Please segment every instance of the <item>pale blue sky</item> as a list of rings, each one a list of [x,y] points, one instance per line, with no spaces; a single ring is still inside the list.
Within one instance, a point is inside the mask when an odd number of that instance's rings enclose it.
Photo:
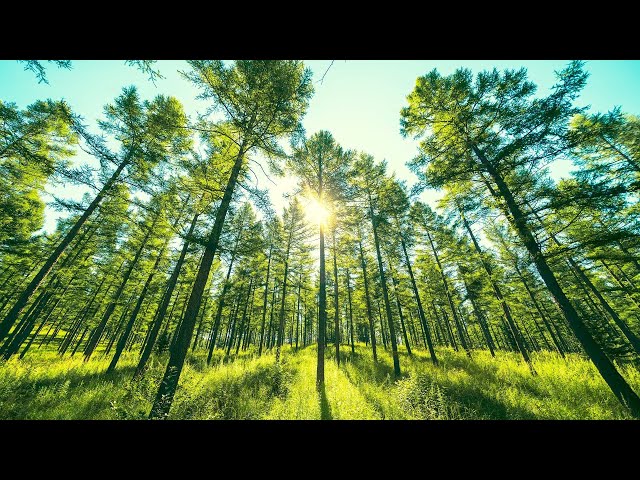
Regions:
[[[526,67],[531,80],[539,85],[539,92],[544,94],[554,82],[554,70],[562,69],[566,61],[348,61],[336,60],[322,83],[315,83],[316,91],[303,123],[308,135],[322,129],[330,130],[343,147],[367,151],[379,159],[387,159],[390,169],[411,185],[417,180],[404,163],[416,154],[416,141],[402,138],[399,132],[399,113],[418,76],[436,68],[443,74],[449,74],[459,67],[469,67],[475,72],[495,67],[499,69]],[[182,101],[188,114],[193,116],[207,105],[194,99],[198,91],[176,71],[189,69],[184,61],[159,61],[157,66],[166,78],[153,85],[145,75],[121,61],[74,61],[72,70],[62,70],[52,66],[47,67],[48,84],[38,84],[33,73],[24,71],[21,63],[0,60],[0,99],[17,103],[21,107],[42,98],[65,99],[95,130],[95,120],[101,116],[103,106],[114,99],[125,85],[136,85],[142,97],[150,99],[157,94],[170,94]],[[591,75],[578,104],[591,105],[592,111],[606,111],[620,104],[625,112],[640,114],[640,61],[588,61],[586,67]],[[282,193],[291,189],[296,182],[292,179],[276,179],[277,187],[260,178],[261,188],[270,185],[273,204],[279,211],[282,205]],[[332,61],[305,61],[314,73],[314,81],[318,81]],[[68,185],[64,190],[55,192],[58,196],[79,198],[83,190]],[[59,213],[47,209],[46,230],[51,230]],[[569,165],[557,165],[553,173],[557,178],[569,171]],[[433,201],[438,195],[427,191],[423,198]]]

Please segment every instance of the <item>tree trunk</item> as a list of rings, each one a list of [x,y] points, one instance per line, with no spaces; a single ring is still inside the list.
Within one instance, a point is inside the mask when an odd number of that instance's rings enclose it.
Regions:
[[[339,312],[338,282],[337,257],[337,248],[335,236],[335,227],[332,232],[333,248],[334,283],[334,331],[336,354],[336,360],[338,367],[340,364],[340,343]]]
[[[519,330],[516,327],[509,308],[495,279],[493,278],[491,265],[484,257],[483,253],[470,227],[462,209],[459,209],[463,223],[471,239],[475,249],[480,259],[496,297],[500,303],[505,317],[513,333],[516,344],[519,351],[529,367],[534,376],[536,373],[528,353],[525,346],[523,345]]]
[[[201,300],[218,245],[224,223],[243,162],[244,156],[244,146],[241,147],[235,161],[220,205],[217,211],[213,228],[206,244],[205,251],[196,276],[176,344],[176,348],[172,350],[165,373],[150,413],[150,418],[163,418],[168,415],[189,346]]]
[[[135,255],[123,277],[121,282],[113,298],[104,313],[100,322],[90,338],[85,349],[85,362],[89,360],[94,350],[97,345],[109,319],[114,311],[128,281],[133,271],[136,266],[149,238],[155,227],[160,215],[156,214],[152,225],[147,231]]]
[[[272,250],[273,245],[270,245],[269,249],[267,270],[266,274],[265,287],[263,297],[263,305],[262,314],[261,329],[258,356],[261,356],[263,348],[264,341],[265,325],[267,308],[269,287],[269,279],[271,262]]]
[[[418,313],[431,358],[434,365],[438,365],[438,361],[436,355],[429,327],[427,323],[426,318],[418,290],[406,247],[406,245],[401,232],[400,235],[401,244],[405,259],[405,263],[410,276],[410,278],[414,295],[418,308]]]
[[[369,292],[368,280],[365,260],[363,252],[362,243],[361,239],[359,239],[359,248],[362,272],[363,272],[363,278],[365,294],[365,299],[368,322],[369,322],[370,338],[371,345],[373,354],[373,359],[377,364],[376,340],[374,323],[370,299]]]
[[[560,344],[558,339],[551,328],[545,314],[542,311],[538,302],[526,281],[518,265],[515,265],[515,269],[529,296],[534,306],[538,312],[544,323],[545,327],[548,331],[556,348],[562,357],[565,358],[565,355],[563,347]]]
[[[412,354],[411,348],[407,334],[402,307],[400,301],[398,290],[398,284],[397,280],[394,275],[393,271],[391,270],[390,273],[396,299],[396,303],[399,315],[403,337],[405,343],[405,347],[409,356],[413,355]],[[391,269],[391,261],[388,255],[388,261]]]
[[[116,366],[129,338],[134,325],[140,310],[145,299],[149,288],[168,244],[168,240],[162,247],[160,252],[158,253],[154,264],[141,292],[127,324],[117,344],[114,356],[106,372],[107,373],[114,371]]]
[[[240,346],[247,318],[247,313],[249,304],[252,297],[253,277],[251,277],[250,280],[247,296],[244,307],[243,314],[240,325],[240,332],[236,348],[235,355],[237,356],[239,353]]]
[[[379,240],[377,230],[377,224],[374,213],[371,197],[369,193],[369,211],[371,219],[374,237],[379,271],[386,314],[389,326],[389,332],[394,368],[394,373],[396,378],[400,377],[401,373],[397,348],[397,342],[395,332],[395,328],[392,317],[390,304],[388,296],[388,291],[385,274],[383,266]]]
[[[460,320],[456,311],[450,291],[449,286],[432,238],[429,230],[427,230],[425,224],[425,230],[438,267],[447,300],[456,326],[461,343],[468,357],[471,357],[471,352],[467,343]]]
[[[146,343],[135,371],[133,378],[140,378],[144,372],[154,347],[172,296],[174,290],[177,284],[180,273],[190,244],[190,240],[196,225],[200,213],[196,213],[192,220],[187,234],[186,235],[180,255],[169,279],[161,303],[155,313],[154,317]]]

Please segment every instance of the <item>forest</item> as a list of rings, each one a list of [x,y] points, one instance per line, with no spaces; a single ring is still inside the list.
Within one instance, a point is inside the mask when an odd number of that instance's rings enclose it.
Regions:
[[[306,131],[303,122],[315,92],[322,87],[302,60],[195,60],[180,74],[206,108],[191,116],[177,97],[161,94],[146,98],[136,86],[122,86],[93,124],[65,100],[46,98],[25,106],[0,97],[0,419],[640,419],[640,118],[618,106],[600,113],[577,102],[589,80],[584,61],[572,61],[556,72],[554,85],[536,85],[526,69],[458,70],[446,75],[435,69],[415,78],[395,119],[399,134],[419,144],[412,158],[403,159],[413,175],[411,183],[399,177],[386,159],[367,154],[367,145],[341,145],[330,130]],[[51,72],[66,70],[71,83],[77,61],[23,61],[15,64],[29,71],[33,89],[48,83]],[[160,61],[126,61],[126,67],[154,82],[164,74]],[[269,189],[287,176],[295,180],[295,189],[284,197],[284,208],[275,208]],[[571,163],[570,173],[558,180],[551,173],[558,161]],[[53,210],[61,214],[50,232],[42,228]],[[84,189],[80,201],[64,194],[71,185]],[[436,202],[424,200],[427,189],[441,194]],[[331,63],[321,79],[333,74]]]

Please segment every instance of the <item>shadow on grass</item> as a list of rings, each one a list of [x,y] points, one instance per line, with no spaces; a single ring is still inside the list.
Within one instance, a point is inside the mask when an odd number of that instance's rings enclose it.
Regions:
[[[126,380],[130,380],[136,367],[132,365],[133,366],[119,367],[114,371],[109,373],[105,371],[89,373],[84,373],[75,371],[69,372],[68,371],[62,372],[54,377],[40,379],[36,380],[32,383],[23,385],[29,390],[37,390],[62,384],[68,382],[69,388],[75,388],[81,386],[86,387],[90,387],[102,382],[109,381],[119,384]]]
[[[319,387],[319,398],[321,413],[321,420],[333,420],[330,406],[326,395],[326,391],[324,383]]]
[[[369,380],[379,384],[385,383],[399,379],[404,378],[408,375],[406,369],[403,369],[403,363],[401,358],[401,376],[396,379],[392,363],[386,361],[378,356],[378,361],[374,363],[368,355],[357,352],[352,354],[349,350],[345,360],[352,363],[355,368],[362,372],[362,376]],[[391,360],[391,356],[389,353],[389,360]]]
[[[275,397],[285,399],[289,393],[289,386],[295,375],[289,366],[284,364],[279,365],[269,364],[246,372],[235,378],[221,378],[199,390],[195,395],[185,386],[180,386],[176,395],[182,397],[179,402],[174,401],[171,417],[184,419],[201,418],[228,419],[258,419],[268,411]]]

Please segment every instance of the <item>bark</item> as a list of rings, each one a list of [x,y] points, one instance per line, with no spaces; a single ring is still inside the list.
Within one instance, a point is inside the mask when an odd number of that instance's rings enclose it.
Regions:
[[[340,336],[339,313],[338,279],[337,260],[337,247],[335,235],[335,227],[332,232],[333,248],[334,291],[334,331],[336,354],[336,360],[338,367],[340,364],[340,343],[341,339]]]
[[[180,332],[176,342],[176,348],[172,350],[165,373],[150,413],[150,418],[163,418],[167,416],[171,405],[188,350],[201,300],[218,245],[224,223],[243,162],[244,156],[244,144],[240,149],[235,161],[220,205],[218,209],[212,230],[206,244],[205,251],[196,276],[190,296]]]
[[[509,307],[506,302],[498,285],[493,276],[492,268],[488,261],[486,260],[477,240],[470,227],[462,209],[460,209],[460,214],[464,225],[471,239],[475,249],[479,257],[492,287],[494,294],[499,301],[508,324],[512,331],[517,347],[523,358],[527,363],[533,375],[535,375],[535,370],[532,363],[526,348],[523,344],[520,333],[515,324]]]
[[[156,214],[151,226],[147,231],[137,250],[135,255],[124,275],[116,293],[107,307],[100,322],[94,331],[89,340],[84,352],[85,356],[84,361],[88,361],[92,355],[103,333],[109,319],[114,311],[128,281],[139,260],[154,229],[160,215]]]

